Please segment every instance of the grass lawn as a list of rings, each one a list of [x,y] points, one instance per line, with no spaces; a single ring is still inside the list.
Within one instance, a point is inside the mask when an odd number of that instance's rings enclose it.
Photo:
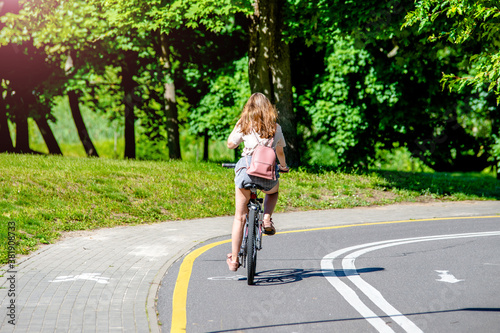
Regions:
[[[55,242],[63,231],[81,230],[164,221],[228,215],[233,214],[233,171],[222,168],[219,164],[174,161],[170,162],[137,161],[67,157],[0,154],[0,263],[7,263],[7,243],[9,222],[15,221],[16,233],[16,251],[20,254],[27,254],[37,248],[38,244]],[[327,171],[313,172],[303,169],[283,174],[277,211],[283,211],[344,208],[405,202],[423,202],[441,200],[498,200],[500,196],[500,183],[490,175],[429,173],[415,173],[376,171],[363,174],[349,174]]]

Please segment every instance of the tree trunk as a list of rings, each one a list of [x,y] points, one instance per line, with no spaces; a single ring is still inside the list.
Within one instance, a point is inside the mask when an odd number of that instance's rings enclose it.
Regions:
[[[289,45],[282,38],[283,19],[280,10],[285,4],[284,0],[254,0],[254,14],[251,18],[250,30],[249,61],[249,79],[252,93],[261,92],[265,94],[277,108],[279,112],[279,121],[285,137],[287,145],[285,149],[288,164],[295,166],[300,165],[300,156],[298,147],[297,128],[295,115],[293,109],[291,74]]]
[[[2,99],[0,97],[0,152],[12,152],[14,149],[12,140],[10,135],[10,131],[8,125],[8,121],[5,108],[4,109],[4,104]]]
[[[138,84],[134,81],[133,76],[137,71],[137,53],[130,51],[125,53],[125,63],[122,69],[122,80],[121,84],[124,92],[125,118],[125,148],[124,157],[130,159],[136,159],[135,127],[135,114],[134,109],[137,97],[135,94],[135,90]]]
[[[272,73],[276,107],[279,111],[279,121],[286,139],[287,146],[285,150],[287,158],[287,162],[292,166],[298,166],[300,163],[300,155],[298,147],[296,117],[293,108],[293,99],[290,62],[289,45],[281,41],[278,46],[281,61],[276,61],[271,69]]]
[[[492,128],[491,133],[496,135],[500,135],[500,106],[497,105],[497,106],[490,116],[492,120]],[[493,163],[494,169],[496,173],[496,179],[500,181],[500,155],[495,155]]]
[[[15,151],[19,153],[26,153],[30,152],[29,141],[29,133],[28,120],[25,110],[17,111],[15,120],[16,124],[16,142]]]
[[[270,66],[272,49],[270,49],[272,39],[275,33],[270,31],[270,2],[276,0],[255,0],[254,5],[254,15],[252,16],[249,31],[249,81],[252,93],[259,92],[263,93],[273,102],[274,96]]]
[[[164,70],[165,74],[164,93],[165,106],[166,124],[168,136],[169,159],[181,159],[180,141],[178,117],[178,111],[176,101],[175,86],[173,78],[173,71],[171,65],[170,53],[167,35],[162,33],[160,36],[160,43]]]
[[[208,134],[208,130],[206,128],[204,135],[204,144],[203,157],[203,161],[208,161],[209,157],[209,138],[210,138]]]
[[[97,152],[93,144],[89,135],[81,113],[79,106],[79,100],[78,96],[76,92],[72,90],[73,91],[68,91],[68,95],[70,107],[74,121],[76,127],[79,135],[79,137],[86,152],[87,156],[92,157],[99,157]]]
[[[34,118],[34,119],[40,131],[48,149],[50,154],[58,155],[62,155],[62,154],[61,150],[53,133],[48,123],[46,118],[42,116]]]

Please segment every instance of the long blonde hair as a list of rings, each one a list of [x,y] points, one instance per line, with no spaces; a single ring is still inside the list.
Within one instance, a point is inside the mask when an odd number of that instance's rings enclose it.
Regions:
[[[276,131],[277,113],[276,109],[265,95],[261,93],[254,93],[248,100],[243,109],[240,120],[237,122],[240,126],[242,133],[246,135],[251,133],[253,129],[261,138],[268,139],[274,137]]]

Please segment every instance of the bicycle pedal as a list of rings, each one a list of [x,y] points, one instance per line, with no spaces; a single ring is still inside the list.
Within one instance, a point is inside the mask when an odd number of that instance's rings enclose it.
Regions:
[[[263,203],[263,198],[259,198],[257,199],[259,203]]]

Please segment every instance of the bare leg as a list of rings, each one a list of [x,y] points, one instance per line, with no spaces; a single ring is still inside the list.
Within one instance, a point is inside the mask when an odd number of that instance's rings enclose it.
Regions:
[[[238,254],[241,246],[243,235],[243,228],[245,223],[245,219],[247,212],[247,205],[250,198],[250,190],[235,188],[235,215],[233,223],[232,232],[232,260],[237,262],[238,258]]]
[[[279,184],[276,185],[276,186],[269,191],[263,192],[266,193],[266,194],[264,202],[264,216],[263,220],[266,221],[270,221],[271,216],[273,213],[278,200],[278,196]]]
[[[278,200],[278,194],[279,184],[278,184],[269,191],[265,191],[266,194],[264,202],[264,207],[263,228],[263,232],[268,235],[274,235],[276,232],[276,230],[271,219],[272,214],[275,208],[276,204]]]

